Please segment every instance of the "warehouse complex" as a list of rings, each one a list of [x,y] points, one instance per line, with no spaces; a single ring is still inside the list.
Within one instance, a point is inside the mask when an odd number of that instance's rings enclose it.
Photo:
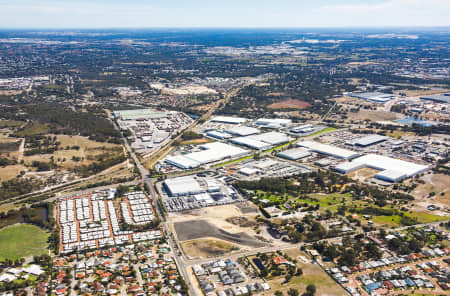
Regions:
[[[166,179],[163,183],[163,187],[161,191],[163,198],[164,205],[169,212],[175,212],[210,206],[221,205],[243,201],[243,199],[232,187],[227,185],[223,177],[209,177],[188,176]]]
[[[172,135],[178,132],[192,123],[192,119],[182,112],[170,111],[160,111],[149,109],[139,109],[135,110],[126,110],[114,111],[113,114],[121,131],[127,131],[131,132],[131,136],[129,138],[132,147],[139,153],[145,157],[159,148],[170,140]]]
[[[297,143],[297,146],[303,147],[309,150],[310,151],[335,157],[337,158],[346,159],[351,159],[356,157],[360,154],[356,152],[351,150],[345,149],[330,145],[324,144],[318,142],[312,141],[302,141]]]
[[[218,142],[212,142],[214,143],[209,143],[199,146],[201,151],[193,152],[186,154],[182,155],[168,156],[164,161],[179,168],[186,169],[190,169],[214,162],[244,156],[250,153],[249,151],[235,146],[224,143]]]
[[[342,173],[347,173],[365,167],[382,171],[375,175],[376,178],[391,182],[397,182],[403,179],[425,172],[429,167],[425,165],[422,165],[385,156],[374,154],[368,154],[357,158],[350,162],[345,162],[336,166],[335,165],[335,170]]]

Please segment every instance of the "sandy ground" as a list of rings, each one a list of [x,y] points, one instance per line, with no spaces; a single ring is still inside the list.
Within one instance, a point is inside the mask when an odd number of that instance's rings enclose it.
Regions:
[[[22,165],[18,164],[19,165],[12,165],[4,167],[0,167],[0,182],[7,181],[13,179],[17,176],[19,175],[20,171],[24,170],[25,172],[26,168]]]
[[[179,222],[174,223],[174,228],[176,232],[177,236],[180,241],[186,241],[206,238],[208,237],[212,237],[242,246],[254,247],[255,248],[267,246],[267,244],[260,241],[255,238],[244,231],[240,232],[234,233],[229,232],[205,220],[189,220],[191,221]]]
[[[450,91],[449,89],[432,89],[428,90],[402,90],[401,92],[405,93],[407,96],[412,97],[417,96],[432,95],[437,94],[446,93]]]
[[[348,295],[343,288],[336,283],[316,264],[306,263],[309,258],[304,253],[299,251],[295,249],[283,251],[292,258],[297,260],[297,266],[302,269],[304,275],[298,276],[294,276],[288,284],[283,284],[285,277],[278,277],[268,280],[268,282],[271,287],[271,292],[261,294],[264,295],[273,295],[274,291],[278,290],[283,291],[285,296],[287,291],[291,288],[297,289],[301,296],[306,290],[306,286],[309,284],[314,284],[317,289],[315,295],[326,296],[341,296]]]
[[[283,101],[271,104],[267,106],[270,109],[304,109],[310,106],[311,106],[311,104],[307,102],[299,100],[286,100],[284,101]]]
[[[349,111],[348,115],[349,119],[358,120],[367,120],[365,119],[372,121],[386,121],[395,120],[401,118],[401,115],[394,113],[385,111],[373,110],[360,110],[359,112],[355,113],[350,113]]]
[[[374,177],[377,172],[378,174],[378,171],[374,169],[368,168],[363,168],[352,172],[348,174],[349,177],[353,179],[357,179],[358,181],[362,182]]]
[[[239,216],[245,216],[249,218],[255,217],[258,213],[257,211],[249,213],[246,209],[242,210],[236,205],[232,204],[231,205],[227,205],[211,207],[207,207],[193,210],[189,212],[177,213],[171,213],[169,219],[170,223],[183,222],[193,220],[204,220],[211,223],[217,227],[225,230],[228,232],[233,233],[246,232],[250,234],[255,235],[256,233],[250,228],[243,228],[225,221],[228,218]],[[251,209],[255,206],[250,205]]]
[[[164,84],[158,83],[154,83],[150,85],[150,86],[155,89],[161,90],[164,94],[174,95],[178,95],[199,94],[216,94],[217,92],[213,89],[211,89],[205,86],[185,86],[177,88],[168,88],[163,85]]]
[[[186,250],[186,255],[194,257],[200,256],[203,257],[212,255],[207,252],[206,245],[209,245],[213,253],[222,252],[227,248],[231,248],[233,246],[237,246],[240,250],[255,247],[262,247],[268,245],[254,237],[257,235],[254,229],[249,227],[242,227],[228,222],[225,220],[234,217],[245,217],[250,220],[253,220],[255,216],[259,214],[256,208],[252,205],[238,204],[240,205],[227,205],[203,208],[190,211],[186,213],[171,213],[169,217],[169,226],[178,239],[183,242],[183,246]],[[211,240],[217,241],[213,244]],[[187,244],[185,242],[192,242]]]
[[[418,203],[423,203],[424,205],[433,204],[443,207],[450,207],[450,176],[442,174],[427,174],[421,178],[424,182],[425,180],[425,184],[421,184],[412,191],[412,195],[417,199]],[[428,197],[431,192],[435,192],[436,195],[428,199]],[[441,195],[442,191],[445,194]]]
[[[235,245],[223,240],[212,237],[197,239],[183,242],[182,245],[183,250],[186,256],[190,258],[205,258],[223,255],[232,251],[232,248],[241,249],[241,246]]]

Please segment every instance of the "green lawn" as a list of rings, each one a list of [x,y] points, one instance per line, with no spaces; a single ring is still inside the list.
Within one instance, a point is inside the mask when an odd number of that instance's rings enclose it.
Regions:
[[[254,155],[250,155],[234,160],[233,160],[226,162],[217,164],[212,166],[212,168],[218,168],[229,165],[243,161],[254,157]]]
[[[408,216],[412,218],[417,218],[417,224],[423,224],[435,222],[448,220],[448,217],[435,215],[426,213],[424,212],[414,212],[410,213],[405,213],[405,216]],[[403,226],[400,221],[401,217],[398,215],[394,215],[392,216],[374,216],[372,217],[372,221],[377,224],[383,225],[385,224],[392,227],[398,227]]]
[[[48,247],[47,241],[49,234],[37,226],[26,224],[16,224],[0,229],[0,260],[8,259],[13,260],[29,256],[40,255],[47,253]]]
[[[345,204],[349,205],[351,202],[351,194],[349,193],[342,194],[340,193],[332,193],[328,194],[312,194],[310,195],[311,197],[319,200],[318,202],[314,201],[310,202],[314,204],[319,204],[321,208],[325,208],[336,205],[341,205]]]

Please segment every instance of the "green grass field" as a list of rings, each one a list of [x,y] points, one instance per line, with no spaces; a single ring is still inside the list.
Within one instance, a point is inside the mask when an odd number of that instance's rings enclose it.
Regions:
[[[40,255],[47,253],[47,241],[49,234],[37,226],[26,224],[16,224],[0,229],[0,260],[8,259],[13,260],[29,256]]]
[[[417,224],[422,224],[435,222],[444,221],[448,220],[448,217],[435,215],[423,212],[413,212],[411,213],[405,213],[405,217],[406,216],[417,219]],[[394,215],[392,216],[373,216],[372,219],[373,222],[380,225],[385,225],[385,224],[391,227],[398,227],[403,226],[401,222],[401,217],[398,215]]]

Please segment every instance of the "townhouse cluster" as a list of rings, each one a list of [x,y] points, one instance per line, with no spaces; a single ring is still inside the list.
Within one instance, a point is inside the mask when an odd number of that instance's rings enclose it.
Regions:
[[[149,223],[155,218],[153,212],[150,201],[146,195],[141,191],[131,192],[125,195],[122,202],[115,200],[115,190],[105,190],[81,195],[64,198],[58,201],[58,219],[61,237],[60,244],[60,249],[61,253],[70,253],[77,250],[79,251],[120,245],[143,241],[158,239],[162,236],[160,230],[153,230],[142,232],[137,232],[129,230],[124,230],[120,227],[122,222],[134,225],[141,225]]]

